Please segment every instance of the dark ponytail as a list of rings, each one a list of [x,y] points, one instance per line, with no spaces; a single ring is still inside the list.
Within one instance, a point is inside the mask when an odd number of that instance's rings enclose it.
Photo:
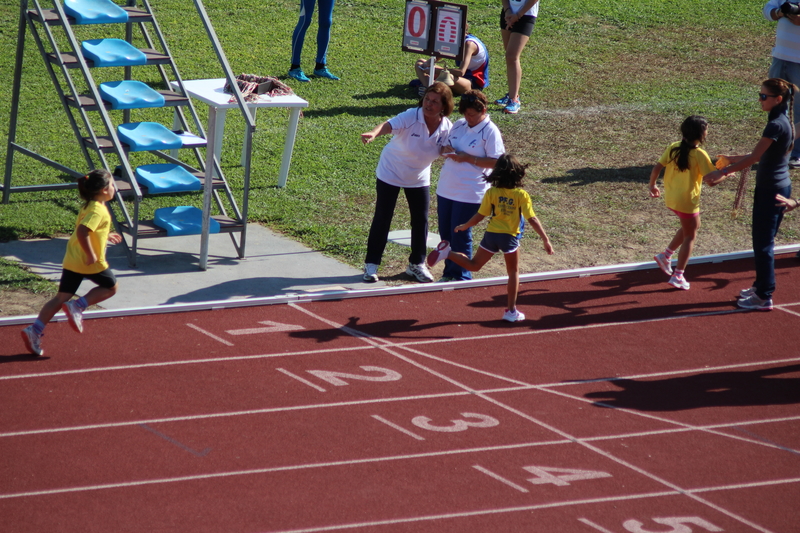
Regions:
[[[683,172],[689,170],[689,154],[699,143],[703,141],[708,125],[707,120],[701,116],[692,115],[686,118],[680,127],[682,138],[680,145],[672,149],[669,154],[670,160],[675,162],[679,170]]]
[[[86,175],[78,179],[78,187],[79,193],[84,202],[84,208],[106,187],[111,183],[112,177],[110,173],[104,169],[94,169]]]
[[[791,83],[781,78],[770,78],[762,83],[773,95],[782,97],[782,103],[788,105],[788,113],[792,134],[792,144],[789,149],[790,153],[794,148],[795,128],[793,113],[793,101],[797,91],[798,87]]]

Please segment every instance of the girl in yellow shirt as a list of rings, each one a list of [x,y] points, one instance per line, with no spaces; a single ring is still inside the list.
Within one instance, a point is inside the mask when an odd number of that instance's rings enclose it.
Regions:
[[[703,116],[688,116],[681,125],[682,141],[671,143],[651,171],[649,187],[651,197],[661,197],[661,192],[656,183],[661,170],[664,169],[664,195],[666,206],[678,216],[681,225],[665,251],[654,256],[654,260],[665,273],[670,276],[669,283],[679,289],[687,290],[691,287],[684,275],[700,225],[700,211],[699,206],[703,175],[716,169],[708,155],[699,145],[705,141],[708,129],[708,122]],[[675,270],[672,269],[671,258],[677,248],[680,248]]]
[[[110,232],[112,224],[111,216],[105,203],[114,198],[116,190],[114,181],[110,173],[102,168],[92,171],[78,180],[79,193],[85,202],[77,217],[75,230],[68,242],[64,260],[62,274],[57,295],[46,303],[41,310],[35,322],[22,331],[22,337],[28,350],[35,355],[42,355],[41,340],[46,325],[60,309],[64,310],[71,327],[78,332],[82,333],[82,313],[89,306],[103,301],[114,295],[117,289],[116,279],[105,258],[105,250],[107,242],[115,244],[121,242],[121,236]],[[98,286],[73,302],[69,301],[77,291],[84,278],[88,278]]]

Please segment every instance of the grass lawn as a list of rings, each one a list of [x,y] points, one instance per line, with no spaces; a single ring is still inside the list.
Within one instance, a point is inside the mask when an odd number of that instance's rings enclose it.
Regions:
[[[745,153],[754,147],[767,120],[757,102],[757,91],[768,70],[775,27],[761,16],[762,0],[731,0],[722,5],[714,0],[543,0],[532,37],[523,54],[522,112],[510,117],[493,108],[490,115],[501,129],[507,148],[531,165],[527,185],[537,213],[551,237],[557,254],[549,257],[530,236],[523,244],[522,270],[528,272],[647,260],[667,244],[679,224],[660,201],[647,197],[649,171],[669,143],[679,139],[678,126],[688,114],[702,114],[710,120],[708,153]],[[363,147],[358,134],[416,104],[415,92],[407,87],[417,55],[401,52],[403,4],[400,0],[337,0],[328,65],[342,80],[287,81],[310,105],[300,122],[287,188],[275,187],[288,115],[285,110],[259,111],[253,158],[250,218],[354,266],[362,264],[374,202],[374,172],[385,137]],[[285,76],[289,63],[291,33],[297,19],[297,0],[273,0],[264,4],[238,0],[205,0],[205,5],[234,71]],[[70,167],[82,170],[84,162],[32,39],[27,39],[18,142]],[[13,194],[9,205],[0,205],[0,241],[71,233],[79,203],[76,191]],[[152,5],[184,80],[223,76],[190,0],[152,0]],[[694,255],[750,248],[749,197],[736,219],[730,214],[738,179],[731,178],[721,186],[703,191],[703,220]],[[505,72],[499,28],[500,0],[468,1],[470,30],[486,43],[492,56],[490,101],[505,95]],[[9,116],[19,5],[10,1],[0,5],[0,97],[0,117]],[[241,196],[243,171],[238,165],[244,121],[230,112],[221,164],[236,193]],[[29,158],[15,156],[13,185],[60,182],[66,178]],[[408,249],[389,244],[380,273],[385,280],[403,282]],[[4,261],[0,265],[0,288],[39,287],[12,273],[15,267]],[[200,204],[201,197],[148,199],[144,207],[144,219],[160,206]],[[800,216],[789,215],[781,228],[780,243],[798,242]],[[307,72],[313,70],[316,22],[308,34],[302,62]],[[407,209],[402,199],[395,214],[394,228],[408,228]],[[155,67],[141,67],[134,72],[141,81],[156,81]],[[480,276],[503,275],[503,261],[490,262]],[[97,37],[97,28],[81,28],[81,38]],[[437,230],[434,202],[430,230]],[[1,120],[3,139],[7,139],[7,120]],[[204,123],[206,109],[197,105]]]

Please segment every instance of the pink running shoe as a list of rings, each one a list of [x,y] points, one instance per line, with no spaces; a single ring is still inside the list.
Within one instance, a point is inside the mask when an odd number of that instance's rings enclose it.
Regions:
[[[429,267],[432,267],[441,261],[447,258],[451,250],[449,242],[442,240],[437,246],[427,257],[426,261]]]

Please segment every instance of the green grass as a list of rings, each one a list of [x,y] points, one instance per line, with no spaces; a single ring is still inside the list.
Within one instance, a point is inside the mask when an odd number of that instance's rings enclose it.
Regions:
[[[663,205],[645,198],[649,170],[667,144],[676,138],[679,122],[688,114],[704,114],[712,124],[708,147],[710,153],[746,152],[755,145],[765,121],[754,96],[768,68],[775,27],[761,17],[761,0],[732,0],[722,7],[716,0],[545,0],[523,58],[523,113],[512,118],[492,109],[492,117],[502,130],[507,147],[532,164],[528,184],[536,209],[557,247],[557,256],[544,257],[538,245],[526,244],[526,271],[648,259],[653,247],[661,248],[676,227],[664,214]],[[339,0],[335,8],[333,34],[327,60],[332,71],[343,78],[339,81],[288,82],[310,105],[301,119],[287,188],[275,187],[288,115],[284,110],[260,110],[254,144],[249,217],[351,265],[361,264],[374,203],[374,171],[385,137],[363,147],[358,134],[417,103],[408,85],[417,56],[400,51],[403,9],[400,0]],[[234,71],[283,76],[288,69],[290,36],[297,18],[297,0],[279,0],[257,5],[245,0],[208,0],[204,3]],[[17,141],[76,170],[85,165],[31,38],[26,41],[24,92]],[[9,205],[0,205],[0,240],[53,236],[71,232],[78,203],[75,191],[14,194]],[[190,0],[151,0],[183,79],[222,77]],[[704,221],[695,254],[729,251],[749,247],[748,213],[732,221],[729,215],[735,182],[704,192]],[[490,100],[505,94],[505,73],[499,29],[499,0],[469,1],[470,29],[486,43],[492,57]],[[19,5],[0,5],[0,76],[9,81],[0,87],[0,117],[8,116]],[[238,165],[244,121],[231,111],[223,145],[222,167],[240,198],[243,172]],[[31,159],[16,156],[13,184],[54,183],[66,178]],[[403,270],[407,249],[389,245],[381,272],[388,277]],[[160,206],[199,204],[200,197],[148,199],[142,213],[146,219]],[[302,58],[306,71],[313,69],[316,24],[311,26]],[[800,228],[792,215],[784,222],[783,238],[797,239]],[[168,110],[142,112],[140,116],[170,124]],[[408,227],[408,215],[402,202],[396,211],[394,227]],[[141,80],[155,81],[156,71],[144,66],[135,72]],[[112,71],[97,74],[107,80],[120,75]],[[0,121],[4,139],[7,135],[7,121]],[[203,105],[197,105],[202,121],[206,119]],[[80,28],[85,38],[96,29]],[[483,275],[500,274],[488,268]]]

